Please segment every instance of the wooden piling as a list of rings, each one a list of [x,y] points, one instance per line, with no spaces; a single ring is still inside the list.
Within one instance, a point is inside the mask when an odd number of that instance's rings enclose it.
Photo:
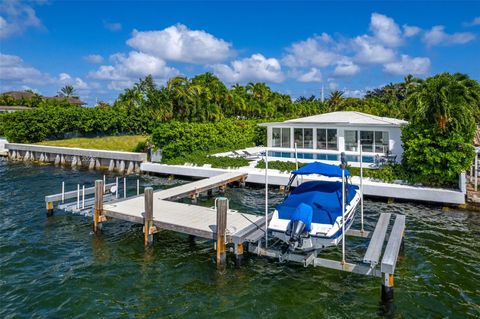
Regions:
[[[226,233],[227,217],[228,203],[228,199],[224,197],[218,197],[217,200],[217,210],[216,233],[216,253],[217,269],[223,270],[226,266]]]
[[[145,247],[151,247],[153,243],[153,187],[146,187],[144,191],[145,207],[144,220],[144,241]]]
[[[94,233],[98,233],[101,232],[102,227],[102,223],[104,220],[104,216],[102,215],[103,211],[103,199],[104,189],[103,180],[96,180],[95,183],[95,193],[94,214],[94,220],[93,229]]]
[[[47,205],[47,217],[49,217],[53,216],[54,211],[54,207],[53,202],[48,202]]]
[[[235,265],[237,268],[241,267],[243,260],[243,244],[241,243],[237,244],[236,244],[234,249],[235,257]]]

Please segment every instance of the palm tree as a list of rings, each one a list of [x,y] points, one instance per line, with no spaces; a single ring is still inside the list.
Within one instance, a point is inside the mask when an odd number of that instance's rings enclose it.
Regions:
[[[343,100],[344,91],[335,90],[331,92],[329,96],[328,101],[329,112],[337,111]]]
[[[430,78],[425,81],[408,97],[407,102],[409,109],[414,115],[414,121],[427,124],[429,123],[436,124],[441,131],[445,131],[448,129],[456,129],[468,132],[474,124],[474,109],[476,105],[472,103],[472,91],[463,81],[448,73],[444,73]]]
[[[71,85],[64,85],[66,86],[62,87],[58,93],[61,96],[67,97],[67,98],[75,95],[76,91],[74,87]]]

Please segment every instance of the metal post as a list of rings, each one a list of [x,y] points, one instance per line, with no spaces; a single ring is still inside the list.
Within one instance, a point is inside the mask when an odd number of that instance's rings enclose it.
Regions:
[[[298,170],[298,158],[297,147],[297,143],[294,143],[295,151],[295,158],[296,170]],[[296,183],[298,187],[299,184],[299,178],[297,178]],[[303,183],[303,180],[302,181]]]
[[[145,247],[150,247],[153,243],[153,228],[152,230],[153,222],[153,188],[151,187],[147,187],[144,191],[145,206],[144,225],[144,241]]]
[[[268,149],[266,149],[265,156],[265,248],[268,248]]]
[[[65,195],[64,197],[65,193],[65,183],[66,182],[62,181],[62,203],[64,203]]]
[[[106,177],[107,176],[103,175],[103,180],[104,188],[103,192],[104,191],[105,194],[106,192]]]
[[[103,191],[104,187],[103,182],[102,180],[96,180],[95,183],[95,196],[94,213],[93,220],[94,218],[93,229],[94,233],[98,233],[100,232],[102,228],[103,216],[102,217],[103,209]]]
[[[82,188],[82,209],[86,208],[85,207],[85,185],[83,185]]]
[[[475,153],[475,169],[474,167],[475,174],[475,178],[474,187],[475,193],[478,189],[478,165],[479,167],[478,158],[478,153]]]
[[[140,193],[140,186],[139,179],[137,179],[137,197]]]
[[[126,179],[125,176],[123,180],[124,188],[124,198],[126,198],[127,197],[126,192],[126,188],[127,190],[126,185]]]
[[[76,208],[79,209],[80,207],[80,186],[81,185],[77,184],[77,203]]]
[[[119,189],[119,184],[118,177],[116,177],[116,199],[118,199]]]
[[[364,203],[363,176],[363,157],[362,153],[363,149],[363,146],[364,145],[360,144],[360,182],[361,202],[361,231],[363,234],[364,230]]]
[[[228,199],[224,197],[220,197],[216,199],[217,203],[217,209],[216,232],[216,245],[217,255],[216,253],[217,268],[220,270],[224,270],[226,266],[226,231],[227,219],[228,203]]]
[[[344,184],[345,186],[345,181],[344,176],[345,178],[345,173],[343,165],[342,166],[342,265],[345,264],[345,189]]]

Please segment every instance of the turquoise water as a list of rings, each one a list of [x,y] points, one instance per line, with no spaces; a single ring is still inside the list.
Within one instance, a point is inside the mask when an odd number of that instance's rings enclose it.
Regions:
[[[236,270],[231,259],[224,274],[216,272],[212,243],[200,239],[193,243],[186,236],[166,231],[159,234],[152,249],[145,251],[141,226],[115,221],[106,223],[102,236],[91,234],[91,218],[59,212],[49,219],[45,218],[44,195],[60,192],[61,180],[67,181],[67,190],[75,189],[77,183],[92,185],[94,180],[102,177],[102,173],[11,163],[0,161],[0,318],[211,318],[218,317],[241,318],[370,318],[374,317],[409,318],[480,318],[480,213],[452,209],[445,212],[439,208],[407,203],[386,204],[382,202],[366,201],[367,228],[371,229],[381,211],[407,215],[405,253],[400,258],[395,279],[395,304],[387,310],[379,303],[380,279],[319,268],[308,268],[248,255],[242,268]],[[235,189],[226,190],[233,207],[245,212],[263,213],[263,189]],[[347,258],[351,261],[361,260],[366,244],[360,240],[349,240]],[[141,186],[168,187],[185,181],[169,181],[164,178],[143,176]],[[324,256],[339,259],[340,251],[335,247]],[[272,205],[282,197],[271,190]],[[201,198],[200,205],[212,205],[212,199]],[[129,194],[135,194],[133,177]]]

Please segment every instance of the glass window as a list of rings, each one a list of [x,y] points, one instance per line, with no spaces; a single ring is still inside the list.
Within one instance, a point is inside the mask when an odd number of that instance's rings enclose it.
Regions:
[[[328,142],[327,149],[330,150],[338,150],[337,134],[337,130],[335,129],[327,129],[327,144]]]
[[[361,131],[360,134],[360,141],[363,148],[361,149],[365,152],[373,152],[374,132],[372,131]]]
[[[296,143],[298,149],[299,148],[303,148],[303,129],[299,128],[295,128],[294,131],[294,143]]]
[[[279,128],[273,128],[272,131],[272,146],[275,147],[280,147],[281,145],[281,129]]]
[[[313,147],[313,129],[309,128],[305,128],[303,133],[304,140],[303,143],[303,147],[307,149],[312,149]]]
[[[326,130],[324,129],[317,129],[317,149],[326,149],[327,147],[327,137]]]
[[[358,143],[358,133],[357,131],[345,130],[345,147],[346,151],[357,151]]]
[[[378,153],[384,153],[384,154],[388,153],[389,149],[389,136],[388,132],[377,132],[379,131],[375,132],[375,152]]]
[[[282,128],[282,147],[286,148],[290,148],[291,147],[290,138],[290,128]]]

